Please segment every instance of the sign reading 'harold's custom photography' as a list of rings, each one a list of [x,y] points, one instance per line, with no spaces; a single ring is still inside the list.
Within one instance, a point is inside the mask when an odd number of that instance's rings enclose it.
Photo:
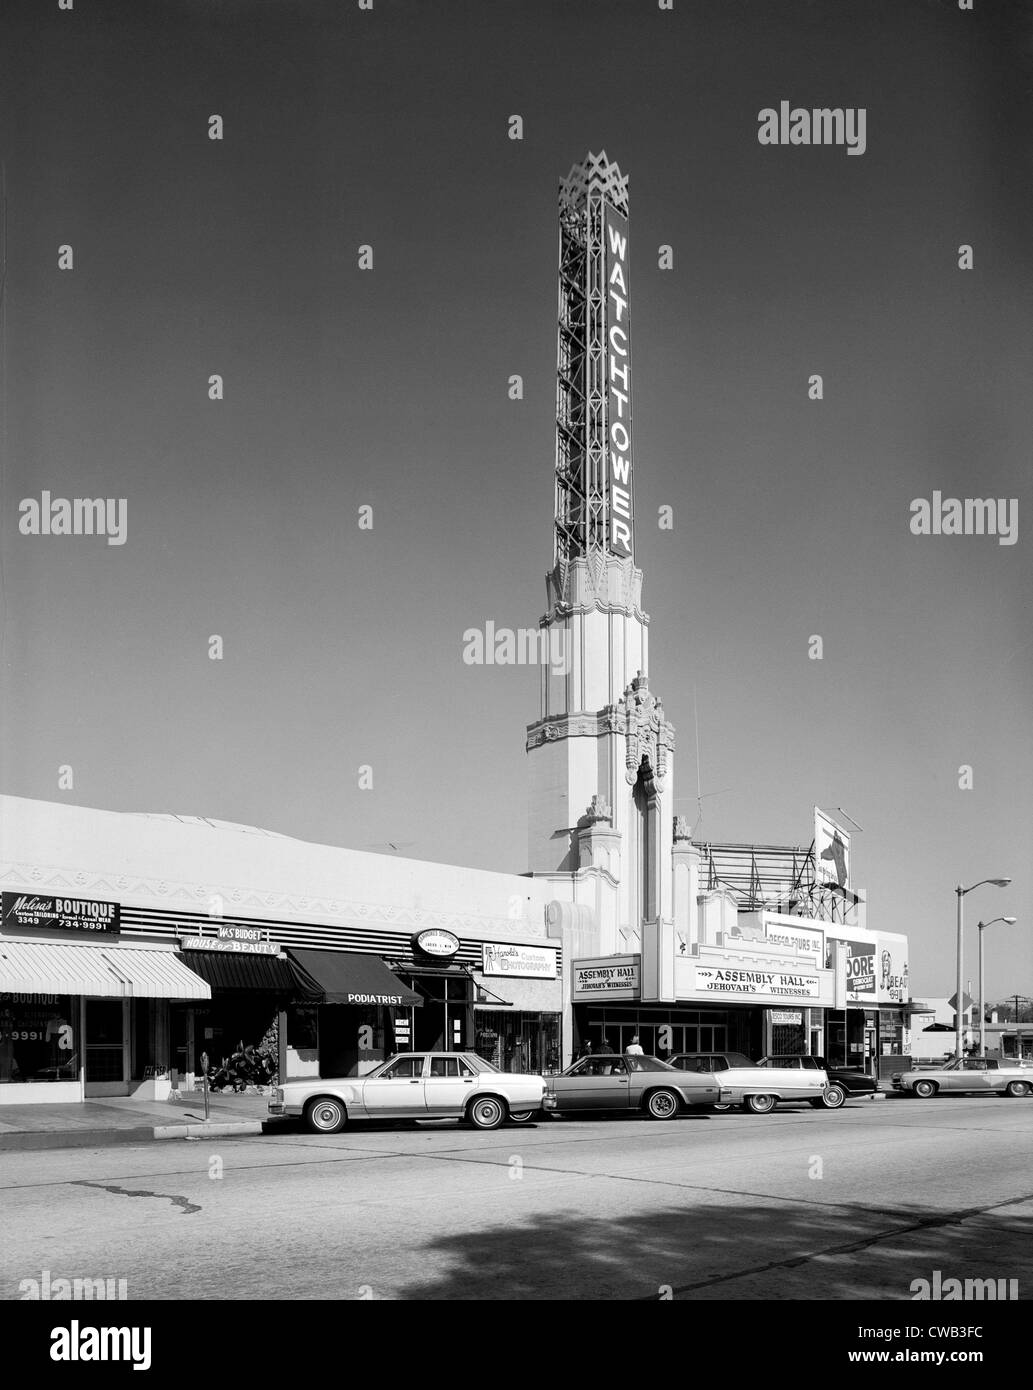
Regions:
[[[96,932],[117,932],[119,927],[119,903],[39,895],[32,895],[4,892],[2,898],[3,926],[19,929],[27,927],[39,927]]]
[[[866,148],[866,108],[791,108],[788,100],[782,100],[777,111],[772,108],[764,108],[758,114],[758,142],[763,145],[803,145],[846,146],[847,155],[862,155]]]
[[[557,974],[556,952],[553,948],[524,946],[510,943],[482,943],[482,973],[486,975],[505,975],[532,978],[555,979]]]

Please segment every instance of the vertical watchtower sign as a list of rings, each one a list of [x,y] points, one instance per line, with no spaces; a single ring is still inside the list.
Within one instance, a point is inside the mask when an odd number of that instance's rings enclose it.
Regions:
[[[557,395],[555,561],[562,564],[582,556],[606,554],[634,561],[631,415],[632,411],[630,324],[628,179],[604,153],[590,154],[560,182],[559,307],[557,353],[558,391]]]
[[[605,215],[607,402],[607,482],[608,486],[609,548],[623,558],[633,558],[633,512],[631,479],[632,459],[630,304],[628,262],[628,219],[608,205]]]

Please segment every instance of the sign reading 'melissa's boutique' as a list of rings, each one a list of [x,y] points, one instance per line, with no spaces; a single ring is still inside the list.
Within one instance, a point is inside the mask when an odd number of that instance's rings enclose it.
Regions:
[[[119,927],[119,903],[59,896],[2,892],[2,915],[4,927],[13,931],[34,927],[104,933],[117,932]]]
[[[442,959],[451,959],[459,951],[460,940],[452,933],[442,929],[427,929],[412,936],[412,948],[415,954]]]

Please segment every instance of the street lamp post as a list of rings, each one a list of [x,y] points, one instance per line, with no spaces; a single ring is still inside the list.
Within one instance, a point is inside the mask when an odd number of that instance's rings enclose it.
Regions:
[[[959,1060],[963,1054],[963,899],[966,894],[987,883],[1000,887],[1007,887],[1012,882],[1010,878],[992,878],[981,880],[967,888],[958,883],[955,890],[957,897],[957,936],[956,951],[957,961],[956,1018],[956,1040],[955,1055]]]
[[[1017,918],[1013,916],[1001,916],[987,922],[979,921],[978,926],[979,998],[979,1054],[980,1058],[985,1058],[985,1002],[984,979],[984,953],[983,934],[986,927],[999,921],[1011,925],[1015,924]]]

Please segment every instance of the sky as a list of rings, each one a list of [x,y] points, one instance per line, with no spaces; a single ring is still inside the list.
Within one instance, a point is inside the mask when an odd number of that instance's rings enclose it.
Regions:
[[[558,180],[590,151],[605,150],[630,177],[637,557],[650,626],[650,682],[677,730],[675,808],[711,840],[809,845],[815,803],[854,819],[853,882],[868,889],[869,925],[910,935],[912,985],[920,997],[954,992],[955,885],[1012,876],[966,896],[968,976],[975,979],[975,922],[1008,913],[1019,921],[987,932],[987,995],[1033,994],[1033,636],[1030,615],[1031,261],[1033,8],[1004,1],[960,11],[952,0],[676,0],[670,12],[647,0],[377,0],[368,12],[347,0],[77,0],[72,11],[4,0],[0,90],[6,241],[0,394],[0,790],[114,810],[178,812],[261,826],[303,839],[512,872],[527,868],[526,726],[539,716],[536,669],[463,664],[464,630],[537,625],[552,557]],[[781,103],[866,110],[866,148],[760,145],[757,114]],[[127,538],[22,535],[20,503],[51,496],[126,498]],[[944,497],[1015,499],[1018,537],[912,535],[911,502]],[[373,246],[373,270],[359,270],[359,246]]]

